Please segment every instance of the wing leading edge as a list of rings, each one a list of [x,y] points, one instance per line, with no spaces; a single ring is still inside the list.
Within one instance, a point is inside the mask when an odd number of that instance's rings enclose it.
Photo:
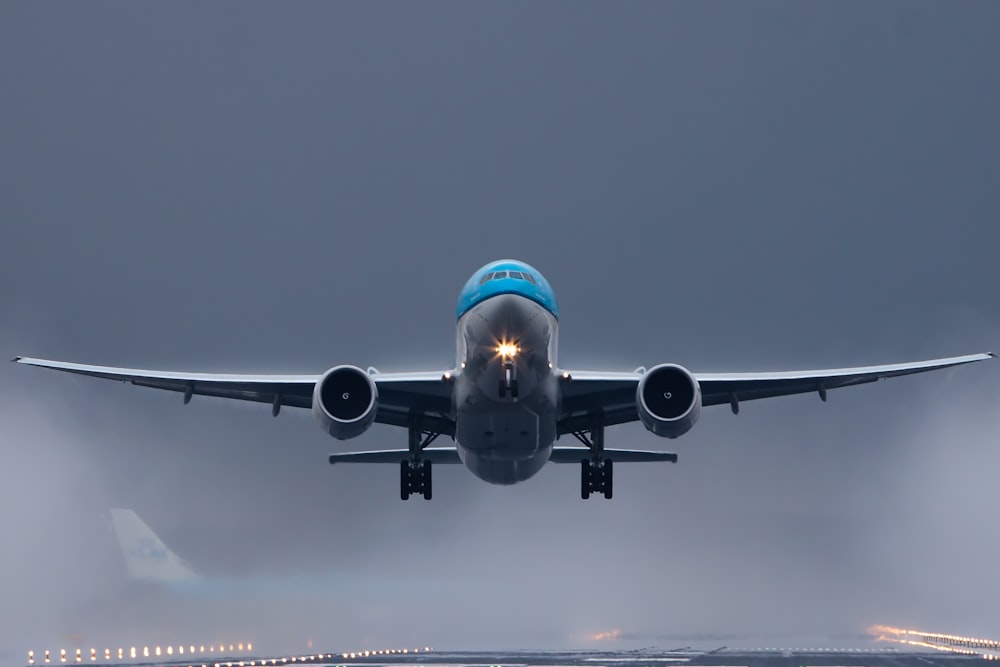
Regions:
[[[729,404],[735,412],[742,401],[814,392],[825,400],[827,390],[873,382],[878,380],[936,370],[996,358],[994,353],[977,354],[906,363],[848,368],[795,371],[747,373],[693,373],[701,388],[703,406]],[[564,371],[567,382],[563,391],[563,412],[559,426],[560,434],[589,429],[595,415],[601,415],[605,426],[638,420],[635,402],[636,387],[644,371],[640,369],[633,372],[620,373],[610,372]]]
[[[195,394],[271,404],[275,416],[283,405],[311,409],[313,390],[320,374],[220,374],[146,370],[91,365],[15,356],[13,362],[182,393],[186,404]],[[694,373],[701,388],[703,405],[729,404],[737,412],[740,401],[816,392],[824,399],[828,390],[981,361],[996,357],[992,352],[898,364],[818,370],[750,373]],[[636,421],[635,390],[644,370],[630,372],[565,371],[566,382],[563,386],[563,412],[560,416],[558,432],[564,434],[590,429],[595,415],[600,415],[605,426]],[[442,379],[455,371],[439,371],[420,373],[380,373],[370,368],[369,373],[379,390],[379,406],[375,422],[405,427],[413,414],[436,421],[435,430],[444,435],[454,435],[454,423],[450,416],[450,384]]]
[[[181,393],[186,404],[194,395],[200,395],[272,404],[272,414],[277,415],[282,406],[311,409],[314,386],[321,374],[223,374],[146,370],[81,364],[25,357],[14,357],[13,362],[98,378],[121,381],[129,384]],[[450,387],[441,379],[447,371],[415,373],[380,373],[371,368],[368,373],[378,388],[379,402],[375,422],[406,427],[408,416],[415,413],[433,420],[439,427],[438,432],[447,435],[454,434],[454,425],[450,417]]]

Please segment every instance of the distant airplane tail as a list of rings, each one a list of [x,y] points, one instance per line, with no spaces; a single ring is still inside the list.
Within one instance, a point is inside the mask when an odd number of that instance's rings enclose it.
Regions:
[[[166,546],[135,512],[129,509],[110,509],[111,522],[126,563],[129,579],[167,584],[192,581],[198,578],[196,574],[186,566],[180,558]]]

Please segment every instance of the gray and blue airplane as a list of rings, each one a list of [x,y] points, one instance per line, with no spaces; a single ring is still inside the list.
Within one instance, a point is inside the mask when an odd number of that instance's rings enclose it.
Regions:
[[[432,464],[462,463],[482,481],[507,485],[530,479],[548,462],[577,464],[581,472],[581,498],[597,493],[613,497],[613,462],[677,462],[676,454],[661,451],[605,448],[605,428],[638,420],[657,437],[676,438],[691,430],[704,406],[727,405],[737,414],[743,401],[814,392],[825,402],[828,390],[984,360],[997,355],[985,353],[899,364],[805,371],[740,373],[695,373],[676,363],[664,363],[623,373],[562,369],[557,360],[559,311],[554,290],[540,272],[521,261],[503,260],[484,265],[470,277],[457,298],[456,366],[428,372],[382,373],[375,369],[339,364],[318,375],[241,375],[129,369],[16,357],[15,362],[179,392],[187,404],[195,394],[270,404],[275,417],[283,406],[311,409],[322,428],[339,441],[362,435],[374,422],[407,429],[407,449],[331,453],[329,463],[391,463],[400,466],[400,497],[405,500],[412,494],[432,498]],[[569,447],[554,446],[561,436],[573,436],[581,445]],[[441,435],[453,440],[452,447],[429,447]]]
[[[440,594],[455,591],[455,583],[434,577],[418,582],[382,575],[375,576],[356,571],[335,571],[313,574],[291,574],[260,576],[234,576],[199,572],[180,557],[131,509],[117,508],[109,510],[109,519],[124,561],[128,583],[161,589],[180,598],[217,599],[223,601],[245,599],[247,595],[268,598],[292,597],[299,599],[314,598],[321,599],[335,590],[338,594],[380,595],[397,595],[402,592],[426,595],[431,589]]]

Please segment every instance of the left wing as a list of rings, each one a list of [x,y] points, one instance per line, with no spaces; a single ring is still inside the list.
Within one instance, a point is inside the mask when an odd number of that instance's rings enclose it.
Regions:
[[[804,393],[816,392],[825,400],[827,390],[868,383],[883,379],[935,370],[995,358],[993,352],[899,364],[833,369],[779,372],[739,373],[693,373],[700,386],[703,406],[729,404],[735,413],[741,401]],[[559,424],[559,434],[588,430],[592,426],[594,415],[602,415],[604,425],[619,424],[638,420],[635,401],[636,388],[645,369],[621,373],[611,372],[562,371],[566,383],[563,389],[563,411]]]
[[[276,416],[282,406],[311,409],[314,386],[322,374],[223,374],[146,370],[89,365],[16,356],[13,362],[100,378],[121,381],[129,384],[183,393],[185,404],[195,395],[200,395],[272,404],[272,413]],[[454,435],[454,424],[450,416],[450,385],[441,379],[447,371],[416,373],[380,373],[373,368],[367,371],[378,388],[379,398],[375,422],[407,427],[409,416],[415,413],[435,421],[441,426],[435,431],[447,435]]]

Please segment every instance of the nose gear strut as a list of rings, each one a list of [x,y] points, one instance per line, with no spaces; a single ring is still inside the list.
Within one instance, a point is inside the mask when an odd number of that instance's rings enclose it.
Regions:
[[[516,400],[518,397],[518,383],[516,375],[516,367],[511,359],[505,359],[502,366],[502,377],[499,384],[499,397],[504,398],[509,394],[512,399]]]

